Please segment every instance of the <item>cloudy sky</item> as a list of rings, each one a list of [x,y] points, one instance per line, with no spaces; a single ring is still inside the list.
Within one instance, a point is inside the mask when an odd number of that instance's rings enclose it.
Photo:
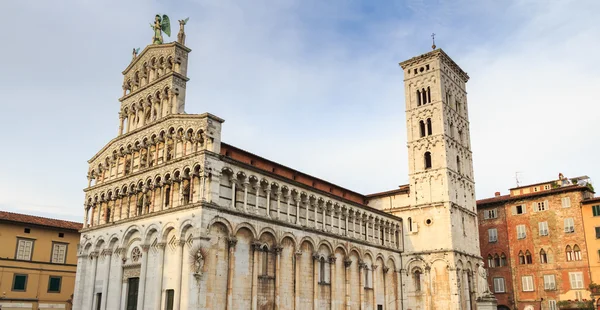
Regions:
[[[168,13],[176,27],[176,19],[191,17],[186,29],[187,45],[191,48],[186,111],[190,113],[210,112],[225,119],[223,141],[304,172],[365,194],[396,188],[408,181],[403,78],[398,62],[431,50],[431,32],[437,33],[436,41],[470,76],[468,91],[477,198],[485,198],[516,185],[515,172],[523,184],[555,179],[560,171],[567,176],[589,175],[593,180],[600,178],[599,112],[600,64],[596,56],[600,48],[599,0],[451,0],[362,1],[346,0],[260,1],[207,0],[197,1],[69,1],[0,1],[4,29],[0,51],[0,142],[0,209],[82,221],[88,159],[117,134],[121,73],[131,60],[131,49],[151,43],[150,23],[156,13]]]

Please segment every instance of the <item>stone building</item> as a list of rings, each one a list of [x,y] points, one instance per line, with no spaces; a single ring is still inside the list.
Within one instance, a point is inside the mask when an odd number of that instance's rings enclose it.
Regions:
[[[0,309],[4,310],[63,309],[70,310],[74,291],[77,257],[77,246],[80,236],[79,231],[82,227],[81,223],[46,218],[8,212],[0,211]]]
[[[478,241],[465,87],[468,77],[442,50],[438,49],[402,63],[405,79],[411,184],[385,193],[363,195],[258,156],[220,141],[224,119],[207,113],[194,115],[184,113],[189,48],[179,38],[178,42],[148,45],[125,69],[118,135],[89,160],[89,183],[85,191],[85,227],[82,231],[74,306],[78,309],[288,309],[494,309],[494,299],[489,296]],[[185,38],[182,25],[178,37]]]
[[[590,282],[589,255],[595,255],[587,250],[584,226],[584,217],[581,206],[587,199],[593,198],[593,191],[588,185],[588,177],[566,179],[561,175],[560,179],[541,183],[512,188],[507,196],[498,193],[493,197],[477,201],[481,253],[488,271],[488,281],[502,309],[544,309],[557,310],[559,301],[591,300],[588,286]]]

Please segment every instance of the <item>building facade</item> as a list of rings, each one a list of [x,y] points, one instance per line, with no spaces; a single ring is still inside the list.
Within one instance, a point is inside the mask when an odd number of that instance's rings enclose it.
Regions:
[[[562,179],[512,188],[508,195],[498,195],[477,202],[480,224],[480,248],[489,274],[488,281],[501,306],[511,309],[558,309],[559,302],[591,300],[589,288],[590,279],[589,257],[584,226],[584,215],[581,207],[583,202],[593,197],[593,191],[586,184],[587,177],[576,178],[572,180]]]
[[[6,310],[71,309],[75,280],[77,257],[77,246],[79,242],[79,230],[83,226],[78,223],[0,211],[0,276],[0,309]]]
[[[440,49],[401,63],[406,78],[411,184],[387,193],[363,195],[263,158],[220,141],[223,119],[207,113],[198,115],[185,114],[188,52],[182,24],[177,42],[147,46],[125,69],[118,135],[89,160],[89,183],[85,191],[86,199],[74,303],[76,309],[310,309],[492,309],[479,250],[468,129],[465,86],[468,76]],[[394,210],[385,204],[393,200],[397,202]]]
[[[596,284],[600,284],[600,197],[597,197],[582,201],[581,206],[583,222],[585,233],[589,267],[591,276],[591,281]],[[596,292],[600,294],[600,291]],[[596,296],[597,299],[600,296]]]

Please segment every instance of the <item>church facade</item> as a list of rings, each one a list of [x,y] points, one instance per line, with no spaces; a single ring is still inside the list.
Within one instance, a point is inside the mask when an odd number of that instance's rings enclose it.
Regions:
[[[74,309],[367,309],[492,309],[479,250],[465,84],[469,78],[440,48],[401,63],[405,79],[410,184],[388,192],[363,195],[266,159],[222,142],[220,133],[225,120],[209,113],[194,115],[185,113],[188,55],[191,50],[185,46],[184,22],[180,21],[178,42],[163,43],[161,38],[138,54],[135,50],[132,61],[123,72],[124,80],[119,117],[118,135],[89,160],[88,186],[85,190],[84,227],[81,232],[74,299]]]

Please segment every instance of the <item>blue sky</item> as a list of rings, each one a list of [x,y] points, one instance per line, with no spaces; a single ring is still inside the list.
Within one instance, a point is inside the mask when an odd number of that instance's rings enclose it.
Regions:
[[[397,63],[430,50],[432,32],[437,33],[436,42],[472,77],[467,86],[477,195],[480,199],[515,186],[515,172],[523,184],[556,178],[560,171],[567,176],[587,175],[599,179],[598,86],[600,82],[600,64],[595,57],[600,47],[600,26],[595,15],[600,9],[600,1],[537,0],[339,1],[115,1],[22,1],[1,1],[5,30],[2,37],[0,83],[1,102],[0,129],[0,209],[82,221],[88,159],[117,133],[121,72],[130,61],[131,48],[149,45],[152,33],[148,25],[156,13],[168,13],[175,29],[177,19],[191,17],[186,28],[190,59],[186,109],[188,113],[210,112],[224,118],[223,141],[291,167],[365,194],[392,189],[408,181],[404,108],[403,75]]]

